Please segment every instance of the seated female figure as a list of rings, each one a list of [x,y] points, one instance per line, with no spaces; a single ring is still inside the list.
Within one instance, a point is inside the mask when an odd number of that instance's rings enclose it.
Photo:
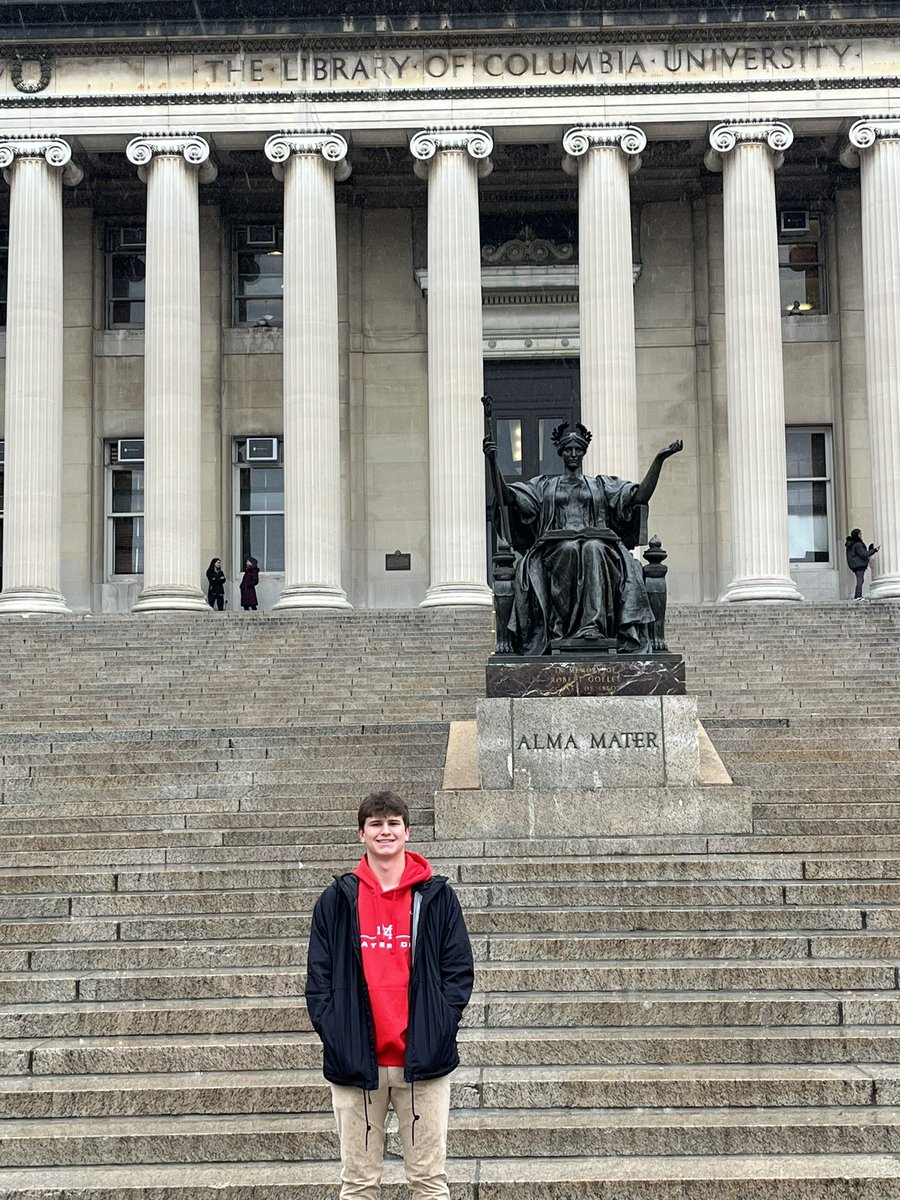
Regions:
[[[514,606],[509,624],[513,643],[523,655],[547,655],[554,643],[574,638],[614,647],[621,653],[651,652],[650,629],[653,620],[641,569],[630,551],[638,542],[642,507],[655,491],[663,461],[683,448],[680,440],[659,451],[642,483],[637,484],[611,476],[584,476],[581,465],[592,435],[581,423],[572,432],[564,422],[551,435],[565,467],[561,475],[541,475],[523,483],[500,480],[503,496],[495,498],[495,523],[498,499],[507,509],[512,547],[517,553]],[[496,455],[496,443],[486,437],[483,451],[490,458]]]

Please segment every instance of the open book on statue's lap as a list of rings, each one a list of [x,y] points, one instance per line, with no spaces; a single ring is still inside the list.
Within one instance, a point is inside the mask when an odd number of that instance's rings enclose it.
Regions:
[[[578,529],[554,529],[545,531],[538,539],[539,543],[558,541],[585,540],[603,540],[617,543],[619,539],[613,531],[607,528],[593,527],[585,527]]]

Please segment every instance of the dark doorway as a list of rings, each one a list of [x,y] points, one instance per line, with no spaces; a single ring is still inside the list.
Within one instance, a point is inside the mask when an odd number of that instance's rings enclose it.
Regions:
[[[579,359],[486,360],[484,364],[485,393],[494,397],[494,422],[497,435],[499,464],[505,478],[510,481],[527,480],[537,475],[557,473],[560,469],[558,456],[551,440],[552,429],[565,420],[572,425],[580,419]],[[496,539],[490,515],[491,483],[487,480],[488,507],[487,524],[488,578]]]

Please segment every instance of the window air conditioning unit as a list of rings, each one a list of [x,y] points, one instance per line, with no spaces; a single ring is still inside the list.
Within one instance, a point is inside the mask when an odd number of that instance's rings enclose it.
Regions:
[[[244,459],[248,462],[273,462],[278,460],[278,439],[274,437],[260,437],[246,439]]]
[[[117,461],[120,463],[144,463],[144,439],[119,439],[117,445]]]
[[[780,229],[782,233],[809,233],[809,212],[805,210],[782,210],[780,216]]]

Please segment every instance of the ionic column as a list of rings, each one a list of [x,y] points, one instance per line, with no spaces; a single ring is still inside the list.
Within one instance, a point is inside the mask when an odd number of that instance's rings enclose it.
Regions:
[[[421,606],[490,606],[492,595],[486,583],[485,469],[481,450],[483,412],[478,401],[483,389],[482,316],[478,179],[490,173],[491,135],[477,128],[418,132],[410,141],[410,151],[417,160],[415,172],[428,181],[428,383],[430,522],[430,585]]]
[[[639,169],[647,138],[641,129],[627,126],[573,128],[563,136],[564,170],[578,177],[579,231],[579,312],[581,345],[580,366],[582,421],[594,434],[587,458],[599,470],[633,480],[639,477],[638,455],[632,247],[629,176]]]
[[[3,590],[0,594],[0,613],[69,613],[60,585],[60,549],[63,416],[63,291],[62,184],[76,185],[82,178],[81,169],[71,163],[71,147],[53,136],[23,136],[0,140],[0,164],[10,188],[5,394],[5,493]]]
[[[284,245],[283,390],[285,517],[285,584],[275,609],[351,607],[341,585],[341,522],[337,265],[334,180],[348,178],[347,141],[339,134],[297,131],[272,136],[265,144],[265,154],[274,164],[273,171],[284,183]]]
[[[848,132],[850,147],[840,156],[844,165],[861,167],[861,196],[864,326],[869,433],[871,452],[874,526],[868,536],[881,546],[878,556],[872,560],[874,569],[869,598],[900,598],[900,273],[900,118],[873,118],[856,121]]]
[[[774,175],[794,137],[789,126],[776,120],[717,125],[711,132],[707,166],[723,174],[726,378],[733,545],[733,577],[721,599],[725,601],[795,601],[803,599],[789,573],[783,368]]]
[[[215,179],[216,169],[209,161],[209,143],[196,135],[160,133],[134,138],[125,149],[128,160],[138,166],[138,175],[147,186],[144,364],[145,508],[145,565],[143,589],[133,612],[184,610],[210,611],[197,581],[202,572],[200,553],[201,489],[201,342],[198,182]]]

